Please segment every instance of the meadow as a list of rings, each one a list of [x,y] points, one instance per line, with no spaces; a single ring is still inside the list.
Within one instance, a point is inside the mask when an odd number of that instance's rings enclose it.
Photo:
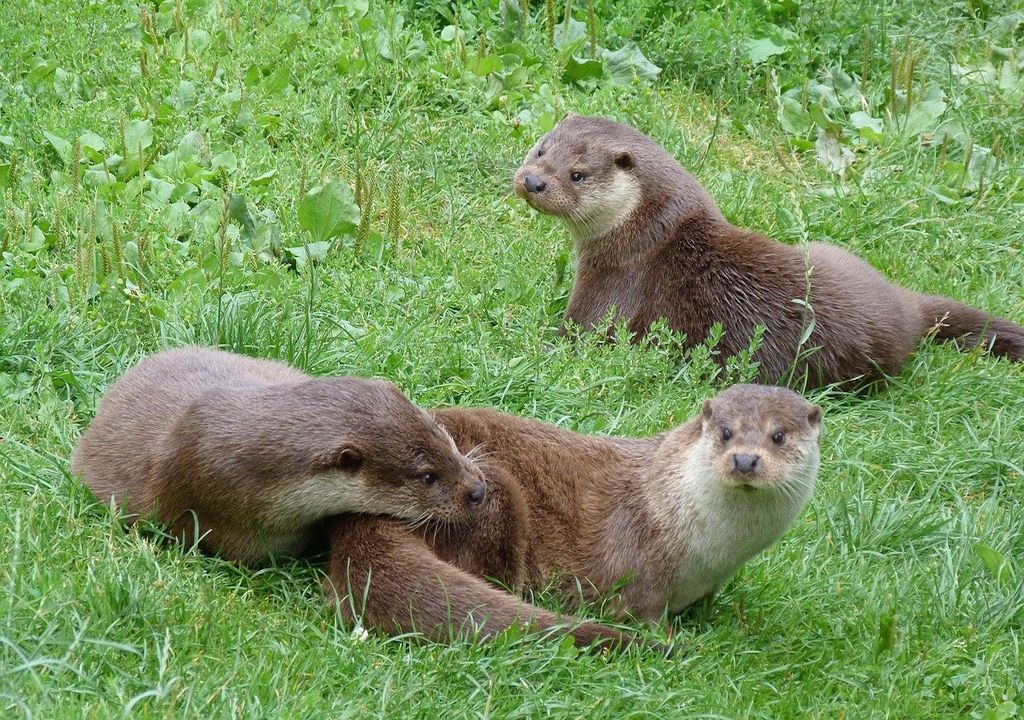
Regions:
[[[127,530],[68,474],[69,454],[105,387],[148,352],[194,342],[288,361],[312,373],[388,377],[421,406],[488,405],[584,432],[645,436],[683,421],[712,393],[755,370],[742,360],[716,371],[713,338],[687,353],[668,331],[657,345],[564,341],[556,333],[573,275],[566,229],[511,196],[511,176],[528,148],[567,111],[614,116],[654,136],[704,183],[732,222],[792,244],[824,239],[855,251],[903,286],[946,295],[1024,323],[1024,10],[1013,0],[796,0],[583,2],[298,0],[0,1],[0,716],[21,718],[194,717],[863,717],[1005,719],[1024,716],[1024,366],[945,346],[923,344],[885,389],[857,396],[825,388],[808,395],[824,407],[823,465],[815,498],[781,542],[747,565],[714,601],[662,627],[635,627],[652,640],[670,635],[682,651],[668,660],[639,651],[597,656],[513,632],[492,643],[427,644],[354,632],[325,607],[315,560],[250,571],[161,542],[153,527]]]

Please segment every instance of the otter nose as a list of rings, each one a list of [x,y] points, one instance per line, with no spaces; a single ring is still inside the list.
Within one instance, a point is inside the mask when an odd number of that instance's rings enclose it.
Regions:
[[[535,175],[531,174],[527,174],[524,179],[524,184],[527,191],[533,193],[542,192],[546,187],[546,183],[541,179]]]
[[[483,483],[479,483],[472,488],[468,495],[469,502],[476,504],[481,502],[485,496],[486,492],[486,487]]]
[[[734,468],[741,473],[750,473],[755,471],[758,467],[760,459],[758,455],[742,453],[738,453],[733,455]]]

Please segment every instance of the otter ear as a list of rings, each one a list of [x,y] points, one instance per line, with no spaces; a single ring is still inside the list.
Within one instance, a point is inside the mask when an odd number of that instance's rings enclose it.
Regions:
[[[363,462],[363,455],[357,450],[350,447],[344,447],[337,455],[333,466],[345,472],[351,473],[358,471]]]
[[[572,119],[580,117],[578,114],[572,111],[567,111],[564,117],[563,116],[563,121]]]
[[[620,150],[615,155],[615,164],[618,168],[626,170],[630,169],[634,167],[634,160],[632,154],[627,150]]]
[[[820,424],[822,415],[822,411],[819,405],[809,405],[807,412],[807,418],[809,423],[812,427]]]
[[[708,420],[712,418],[713,412],[713,405],[711,400],[705,400],[702,407],[702,415],[704,420]]]

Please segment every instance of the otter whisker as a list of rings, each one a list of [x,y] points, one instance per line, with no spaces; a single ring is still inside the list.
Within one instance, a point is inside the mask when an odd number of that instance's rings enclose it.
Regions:
[[[406,523],[406,529],[410,531],[416,531],[423,526],[430,520],[430,513],[422,513]]]
[[[471,448],[464,454],[467,458],[471,460],[475,460],[481,457],[480,453],[487,443],[481,442]]]
[[[486,452],[482,452],[473,457],[472,459],[475,463],[479,465],[489,458],[493,457],[497,455],[497,451],[490,451]]]

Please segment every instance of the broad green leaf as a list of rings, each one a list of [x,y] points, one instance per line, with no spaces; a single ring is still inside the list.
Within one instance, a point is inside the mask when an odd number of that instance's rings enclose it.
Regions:
[[[111,240],[113,236],[113,228],[109,210],[106,205],[101,199],[97,199],[94,208],[94,223],[95,221],[94,231],[97,238],[105,240]]]
[[[28,84],[33,86],[37,86],[43,83],[51,77],[57,68],[57,63],[53,60],[39,60],[26,75],[25,79]]]
[[[283,92],[290,85],[290,67],[286,65],[280,65],[267,79],[264,84],[265,88],[269,93],[278,94]]]
[[[203,292],[208,284],[205,275],[201,269],[197,267],[192,267],[181,274],[167,286],[166,291],[168,298],[172,300],[179,299],[186,299],[192,297],[202,296]]]
[[[254,186],[267,185],[277,174],[277,169],[271,169],[253,178],[248,184]]]
[[[33,224],[28,241],[22,245],[22,249],[27,252],[33,253],[45,247],[46,243],[45,233],[37,226]]]
[[[189,31],[189,47],[190,53],[199,54],[209,46],[210,42],[210,36],[208,32],[200,28],[196,28]]]
[[[817,80],[809,80],[806,85],[806,92],[809,104],[817,104],[829,109],[840,109],[842,105],[835,89],[829,84],[823,83]]]
[[[995,174],[999,167],[999,160],[992,154],[991,149],[980,145],[975,145],[968,163],[967,171],[963,181],[963,189],[974,192],[980,189],[983,182],[985,182]]]
[[[813,125],[810,114],[802,106],[798,99],[794,97],[783,96],[778,111],[778,118],[781,125],[786,132],[796,135],[806,135]]]
[[[150,120],[133,120],[128,122],[125,127],[124,138],[127,152],[129,157],[136,158],[141,150],[145,150],[151,146],[153,141],[153,135],[152,124]]]
[[[211,163],[211,169],[215,171],[223,169],[229,173],[233,173],[237,168],[237,159],[233,152],[229,150],[225,150],[212,158]]]
[[[501,16],[505,29],[518,32],[521,15],[519,0],[499,0],[499,8]]]
[[[1011,720],[1017,717],[1017,713],[1018,707],[1016,703],[1011,700],[1006,700],[993,707],[984,711],[981,716],[981,720]]]
[[[169,202],[175,187],[175,185],[160,178],[147,176],[149,189],[146,196],[153,202],[161,205]]]
[[[912,105],[903,123],[903,131],[910,136],[916,136],[935,129],[940,118],[946,110],[946,103],[941,100],[925,100]]]
[[[91,168],[84,171],[83,176],[83,180],[88,184],[94,186],[103,186],[112,185],[117,182],[116,176],[111,172],[100,169]]]
[[[391,45],[391,40],[390,35],[386,29],[382,29],[377,33],[376,40],[376,47],[379,55],[389,61],[394,59],[394,56]]]
[[[268,261],[274,260],[280,253],[280,228],[275,222],[267,221],[262,221],[256,228],[251,238],[250,243],[254,253],[263,260]]]
[[[562,77],[565,82],[571,83],[589,79],[598,79],[602,77],[604,73],[604,66],[600,61],[587,58],[580,58],[572,54],[567,60]]]
[[[90,131],[86,131],[79,136],[78,141],[83,155],[89,162],[96,162],[102,159],[102,153],[106,148],[105,141],[98,135]]]
[[[628,85],[636,77],[651,81],[656,80],[661,71],[659,67],[649,61],[634,43],[629,43],[616,51],[603,50],[602,57],[607,67],[610,78],[615,82]]]
[[[833,119],[824,106],[818,102],[814,102],[809,105],[807,109],[808,114],[814,123],[823,131],[838,131],[842,127],[840,123]]]
[[[871,117],[868,113],[861,111],[851,113],[850,120],[855,129],[857,129],[861,136],[875,142],[881,142],[884,140],[883,127],[883,123],[881,119]]]
[[[586,24],[570,17],[568,23],[560,22],[556,25],[554,33],[554,43],[556,47],[561,49],[581,41],[587,36]]]
[[[488,54],[482,57],[471,57],[467,63],[472,72],[480,76],[485,76],[491,73],[500,71],[504,68],[504,64],[498,56],[493,54]]]
[[[69,100],[73,92],[74,76],[69,73],[59,66],[53,73],[53,85],[54,91],[58,98],[64,101]]]
[[[241,227],[243,237],[249,237],[254,233],[255,227],[255,223],[249,210],[247,201],[243,195],[237,194],[232,194],[229,200],[228,210],[230,219],[238,223]]]
[[[168,95],[167,101],[174,109],[180,112],[185,112],[191,109],[195,104],[197,95],[195,85],[190,81],[183,79],[169,97]]]
[[[351,188],[347,184],[337,181],[332,181],[307,193],[300,203],[298,210],[298,218],[301,227],[311,234],[314,242],[328,241],[337,236],[354,234],[357,229],[360,218],[360,209],[355,203]]]
[[[334,8],[343,10],[348,17],[355,18],[362,18],[367,14],[369,7],[369,0],[337,0],[334,4]]]
[[[43,131],[43,135],[56,152],[66,166],[70,165],[72,161],[72,155],[73,149],[72,144],[68,141],[47,131]]]
[[[401,57],[403,30],[405,19],[403,15],[399,14],[395,16],[391,31],[386,26],[381,26],[377,33],[377,49],[379,54],[388,61],[395,60],[396,56]],[[392,48],[392,41],[396,42],[398,47]]]
[[[771,57],[785,53],[787,49],[787,45],[777,43],[772,37],[762,37],[748,40],[745,44],[748,58],[753,64],[759,64]]]
[[[187,178],[192,170],[198,167],[199,153],[201,142],[201,137],[198,132],[190,132],[183,137],[175,149],[161,156],[152,166],[152,170],[163,177],[179,181]]]
[[[285,249],[292,257],[294,261],[296,270],[300,272],[303,270],[307,262],[319,262],[326,258],[327,253],[330,247],[330,241],[317,241],[303,246],[291,247]]]
[[[859,105],[862,97],[859,85],[855,79],[839,67],[832,67],[824,70],[824,76],[828,81],[826,84],[830,85],[838,95],[845,103],[847,107],[855,107]]]
[[[168,235],[172,237],[177,237],[183,234],[186,229],[186,223],[189,211],[189,207],[186,203],[179,200],[168,205],[166,209],[164,226]]]

